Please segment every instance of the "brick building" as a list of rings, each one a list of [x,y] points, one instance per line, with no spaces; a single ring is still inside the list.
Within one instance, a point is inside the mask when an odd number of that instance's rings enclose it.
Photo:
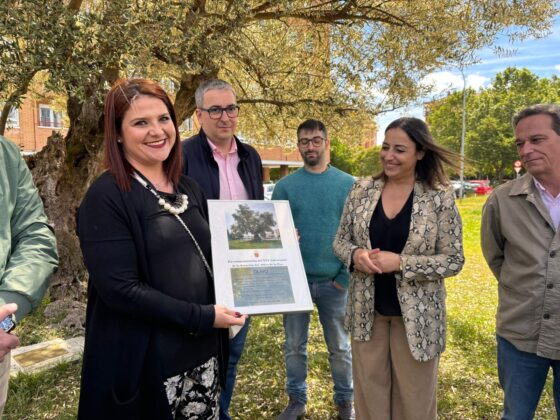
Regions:
[[[47,144],[47,138],[51,135],[53,131],[59,131],[66,135],[67,128],[64,126],[62,113],[56,111],[45,101],[38,101],[27,96],[19,109],[12,109],[8,118],[7,127],[4,136],[16,143],[24,153],[32,153],[40,150]]]
[[[304,165],[298,150],[287,151],[279,146],[270,148],[256,147],[258,152],[261,157],[263,165],[263,179],[265,183],[270,182],[270,169],[276,167],[280,167],[280,177],[288,176],[289,167],[300,167]],[[330,157],[330,151],[326,151],[328,152]]]
[[[48,137],[56,130],[65,135],[68,128],[64,126],[63,115],[52,108],[47,101],[41,101],[33,99],[27,96],[19,109],[13,109],[9,116],[6,130],[4,136],[11,140],[19,146],[23,153],[28,154],[39,151],[46,145]],[[296,149],[288,150],[278,146],[268,148],[262,147],[256,147],[263,163],[263,177],[265,182],[270,182],[270,168],[280,168],[280,176],[282,177],[288,174],[290,167],[302,167],[303,163],[300,154]],[[195,117],[185,120],[181,128],[190,135],[199,131],[199,127]]]

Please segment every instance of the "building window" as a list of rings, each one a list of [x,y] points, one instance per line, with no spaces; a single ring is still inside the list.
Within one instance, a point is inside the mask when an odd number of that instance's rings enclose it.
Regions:
[[[20,126],[19,117],[19,109],[11,107],[9,115],[8,113],[7,123],[6,125],[8,129],[17,128],[21,127]]]
[[[39,107],[39,126],[43,127],[62,128],[62,113],[52,110],[49,106],[40,104]]]
[[[180,131],[185,131],[192,132],[194,128],[193,123],[193,119],[194,118],[190,117],[186,119],[185,119],[181,125],[180,127]]]

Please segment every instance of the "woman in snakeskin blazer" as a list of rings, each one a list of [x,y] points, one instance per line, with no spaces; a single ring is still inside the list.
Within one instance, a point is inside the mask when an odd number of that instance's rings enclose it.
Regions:
[[[347,265],[351,273],[345,325],[352,335],[353,372],[356,414],[358,419],[436,419],[436,393],[439,356],[445,349],[446,320],[444,279],[459,273],[464,263],[461,220],[444,169],[444,164],[456,167],[457,155],[435,144],[425,123],[417,118],[400,118],[387,126],[380,156],[384,170],[379,174],[356,183],[349,194],[333,246],[335,254]]]

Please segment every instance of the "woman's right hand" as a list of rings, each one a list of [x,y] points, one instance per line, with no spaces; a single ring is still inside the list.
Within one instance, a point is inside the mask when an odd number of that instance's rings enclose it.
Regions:
[[[354,269],[369,274],[382,274],[382,269],[373,262],[371,257],[381,251],[378,248],[371,250],[360,248],[355,251],[353,255],[353,259]]]
[[[224,306],[219,304],[214,305],[215,313],[215,318],[213,326],[215,328],[229,328],[230,326],[237,325],[243,326],[248,315],[243,315]]]

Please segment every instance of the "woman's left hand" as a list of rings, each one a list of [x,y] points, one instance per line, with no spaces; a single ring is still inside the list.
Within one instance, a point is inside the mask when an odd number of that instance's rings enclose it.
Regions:
[[[383,251],[376,249],[379,252],[371,253],[370,258],[373,264],[374,264],[381,269],[382,273],[387,273],[396,272],[400,270],[400,255],[392,252],[387,251]]]

